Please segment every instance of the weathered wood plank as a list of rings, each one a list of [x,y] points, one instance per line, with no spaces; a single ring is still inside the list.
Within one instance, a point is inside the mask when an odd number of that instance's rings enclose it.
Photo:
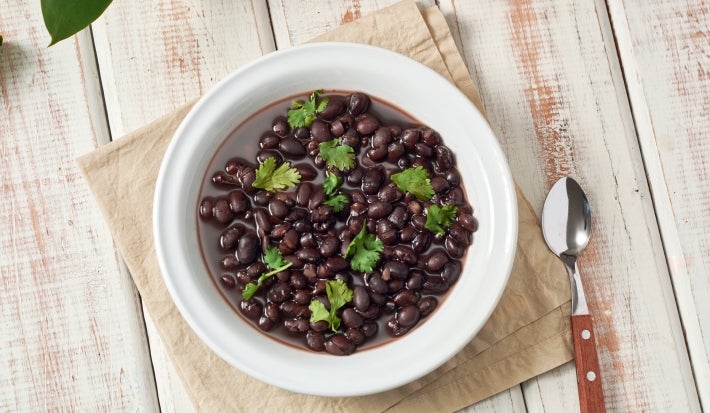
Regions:
[[[608,0],[608,5],[625,74],[630,100],[668,262],[700,398],[705,410],[710,409],[710,305],[710,245],[707,235],[710,231],[710,141],[706,138],[710,132],[710,19],[710,5],[702,1],[651,2]]]
[[[92,27],[111,133],[114,139],[200,96],[230,72],[257,57],[275,49],[266,4],[258,1],[176,1],[162,0],[157,3],[127,0],[115,3]],[[183,385],[162,345],[160,339],[146,311],[146,322],[161,411],[185,412],[194,411]]]
[[[120,262],[108,230],[74,162],[74,158],[109,140],[90,35],[87,31],[48,49],[49,37],[45,31],[38,2],[0,3],[1,28],[5,43],[0,48],[0,162],[3,186],[0,221],[0,311],[2,323],[0,338],[0,411],[115,411],[154,410],[158,407],[139,300],[130,280],[121,270]]]
[[[556,1],[462,2],[442,1],[441,6],[455,26],[466,60],[478,86],[492,124],[506,150],[515,177],[530,201],[539,210],[549,187],[560,176],[570,174],[578,178],[587,192],[593,209],[593,239],[579,262],[595,318],[606,401],[608,409],[632,411],[664,411],[673,408],[691,411],[699,408],[656,220],[617,59],[607,36],[610,31],[603,2]],[[576,386],[572,375],[562,374],[563,383],[552,373],[538,378],[540,392],[525,392],[526,401],[538,398],[532,405],[575,406]],[[560,397],[569,398],[560,404],[556,402]]]

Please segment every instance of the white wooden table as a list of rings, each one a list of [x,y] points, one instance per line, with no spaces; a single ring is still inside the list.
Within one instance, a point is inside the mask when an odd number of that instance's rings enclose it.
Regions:
[[[505,148],[515,178],[539,214],[547,190],[559,176],[572,174],[588,192],[594,214],[594,239],[581,259],[590,305],[595,317],[607,409],[613,411],[650,412],[710,410],[710,5],[702,0],[478,0],[419,0],[421,6],[437,5],[442,9],[479,90],[494,130]],[[193,411],[134,287],[74,159],[199,96],[230,71],[271,50],[289,47],[394,1],[117,0],[91,28],[49,49],[38,0],[12,0],[0,3],[0,33],[6,41],[0,48],[0,167],[2,178],[0,229],[0,411]],[[578,410],[574,366],[568,364],[470,407],[467,411],[570,412]]]

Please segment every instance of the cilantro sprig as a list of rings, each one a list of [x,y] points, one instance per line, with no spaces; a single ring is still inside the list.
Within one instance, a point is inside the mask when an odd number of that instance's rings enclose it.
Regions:
[[[264,262],[271,271],[266,273],[261,274],[256,283],[251,282],[247,284],[242,292],[242,296],[245,301],[251,299],[265,281],[272,276],[291,267],[292,263],[286,261],[277,247],[272,246],[267,248],[264,254]]]
[[[425,227],[434,234],[445,235],[445,229],[451,225],[452,219],[456,216],[457,210],[457,206],[448,204],[441,207],[435,204],[428,206],[426,213],[426,220]]]
[[[319,150],[320,154],[327,166],[334,167],[342,171],[355,167],[355,156],[354,149],[348,145],[342,144],[342,137],[340,138],[336,138],[319,144]]]
[[[330,304],[330,310],[328,310],[322,302],[316,299],[312,300],[309,306],[311,313],[310,323],[314,323],[320,321],[326,321],[333,332],[337,332],[340,328],[341,320],[337,315],[337,311],[352,300],[353,296],[353,291],[348,287],[346,283],[338,279],[326,281],[326,292],[328,300]]]
[[[347,197],[338,190],[338,189],[342,183],[342,178],[330,172],[326,172],[326,177],[323,184],[324,194],[329,197],[322,203],[331,206],[336,213],[342,211],[349,201]]]
[[[433,188],[427,171],[421,165],[414,168],[408,168],[391,176],[391,180],[404,192],[410,192],[418,199],[422,201],[430,200],[435,193]]]
[[[287,111],[289,125],[293,128],[302,127],[309,127],[316,118],[316,114],[322,112],[325,108],[329,99],[327,98],[322,99],[319,104],[317,103],[318,97],[322,90],[317,90],[312,92],[308,101],[307,102],[292,100],[292,108]]]
[[[289,162],[284,162],[277,167],[275,157],[269,157],[255,170],[256,178],[251,186],[272,192],[296,186],[301,181],[301,176],[297,169],[291,167]]]
[[[365,272],[372,272],[380,257],[380,253],[384,250],[384,243],[374,235],[367,232],[366,225],[366,220],[364,220],[360,231],[353,239],[348,246],[345,253],[345,258],[350,260],[351,268],[356,271]]]

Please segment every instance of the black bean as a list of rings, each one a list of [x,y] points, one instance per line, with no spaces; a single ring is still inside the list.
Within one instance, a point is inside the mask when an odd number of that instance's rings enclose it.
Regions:
[[[345,131],[345,127],[343,123],[339,120],[336,120],[331,123],[330,128],[331,134],[334,136],[341,136],[343,135]]]
[[[321,142],[325,142],[331,140],[332,138],[329,125],[321,120],[315,120],[311,125],[311,135],[314,141]]]
[[[398,239],[398,235],[397,231],[393,225],[388,220],[384,219],[380,219],[377,223],[376,232],[379,239],[386,245],[393,245],[397,243]]]
[[[223,232],[220,236],[219,242],[222,248],[229,251],[233,251],[236,247],[237,242],[240,237],[247,231],[243,224],[237,223]]]
[[[289,125],[287,121],[284,117],[277,117],[272,124],[272,131],[278,136],[283,138],[288,135],[290,129]]]
[[[289,223],[284,223],[273,226],[270,235],[272,238],[279,239],[283,238],[284,234],[291,228],[291,224]]]
[[[382,172],[377,169],[371,169],[366,171],[362,179],[361,186],[362,192],[366,194],[376,194],[379,190],[383,180],[383,176]]]
[[[405,334],[409,331],[409,328],[404,327],[398,324],[394,316],[388,320],[386,325],[388,330],[389,334],[396,337],[401,336]]]
[[[298,140],[294,138],[284,138],[279,144],[279,150],[284,154],[291,159],[298,159],[306,154],[306,150],[302,143]]]
[[[282,282],[277,282],[267,293],[267,299],[275,303],[281,303],[291,298],[292,291],[292,287],[288,283]]]
[[[358,150],[361,144],[360,138],[355,129],[348,129],[342,137],[343,138],[342,143],[344,145],[351,146],[356,151]]]
[[[338,249],[340,246],[340,240],[336,237],[327,237],[321,242],[319,250],[321,255],[324,257],[330,257],[337,253]]]
[[[293,318],[284,320],[284,327],[289,333],[298,334],[306,333],[309,329],[309,325],[308,321],[304,318]]]
[[[413,240],[418,233],[418,231],[412,226],[405,226],[401,231],[399,235],[400,235],[400,240],[405,243],[407,243]]]
[[[236,258],[233,254],[231,254],[222,258],[220,262],[222,268],[227,269],[233,269],[237,267],[239,263],[238,262]]]
[[[346,179],[347,183],[354,186],[358,186],[361,184],[363,176],[364,176],[364,171],[363,169],[359,167],[354,167],[347,176]]]
[[[470,233],[460,225],[457,223],[452,223],[448,229],[449,236],[450,236],[460,244],[463,246],[466,246],[470,244]]]
[[[405,284],[405,281],[401,279],[392,279],[387,282],[388,286],[388,293],[395,293],[404,288]]]
[[[284,255],[284,260],[291,264],[290,268],[295,269],[303,269],[306,263],[295,255],[286,255],[285,257]]]
[[[315,189],[312,193],[310,198],[308,202],[308,208],[312,210],[313,210],[319,206],[325,199],[324,189],[321,187]]]
[[[272,224],[271,224],[268,212],[265,209],[259,208],[254,210],[254,217],[257,229],[262,229],[267,232],[270,232],[272,228]]]
[[[304,304],[305,305],[310,303],[312,296],[310,292],[311,291],[303,290],[298,290],[293,294],[294,300],[294,301],[300,304]]]
[[[353,202],[355,203],[359,203],[366,204],[368,203],[367,197],[362,191],[358,190],[354,190],[350,192],[350,198],[351,196]]]
[[[230,274],[223,274],[220,279],[222,283],[223,286],[228,289],[232,289],[236,286],[236,281],[234,276]]]
[[[325,338],[324,333],[310,330],[306,334],[306,343],[309,348],[315,351],[323,351],[325,348]]]
[[[349,262],[341,256],[334,256],[329,258],[325,261],[325,265],[327,269],[331,272],[336,273],[344,270],[349,267]]]
[[[348,327],[344,332],[345,337],[352,343],[356,346],[362,344],[365,340],[365,336],[363,332],[358,328],[354,327]]]
[[[420,317],[420,312],[416,305],[410,304],[405,306],[395,313],[395,319],[399,325],[406,328],[415,325],[419,321]]]
[[[466,230],[470,232],[474,232],[477,228],[477,224],[475,219],[472,214],[460,214],[458,217],[458,223]]]
[[[418,215],[422,213],[423,209],[423,208],[420,202],[415,200],[412,200],[407,202],[407,210],[410,214],[414,215]]]
[[[248,275],[247,271],[243,270],[237,272],[235,277],[238,282],[242,285],[245,285],[255,280],[254,279]]]
[[[263,206],[267,205],[272,196],[273,195],[269,192],[264,190],[260,190],[255,193],[253,197],[254,203],[258,205]]]
[[[253,299],[248,300],[242,300],[239,307],[240,311],[248,318],[254,320],[258,319],[262,313],[262,305],[257,301]]]
[[[456,282],[459,277],[461,273],[462,269],[461,265],[459,261],[453,261],[446,263],[441,272],[441,277],[447,284],[451,285]]]
[[[283,314],[289,317],[305,317],[310,315],[310,311],[306,305],[299,304],[294,301],[286,301],[280,304],[280,309]]]
[[[402,132],[402,142],[405,147],[410,150],[415,150],[415,145],[419,142],[420,136],[420,132],[416,129],[407,129]]]
[[[436,272],[440,270],[449,260],[444,250],[440,249],[435,249],[428,257],[426,261],[426,269],[431,272]]]
[[[415,144],[415,148],[414,150],[416,154],[424,158],[429,158],[433,156],[434,152],[432,148],[426,144],[422,142],[420,142]]]
[[[215,218],[220,224],[224,225],[229,223],[234,219],[234,214],[229,205],[229,201],[225,198],[217,198],[214,204],[213,210],[213,214]]]
[[[303,182],[299,184],[296,194],[296,200],[297,204],[303,207],[307,206],[313,189],[313,185],[309,182]]]
[[[408,290],[415,291],[419,291],[423,287],[425,276],[421,271],[417,270],[410,271],[410,273],[405,285]]]
[[[267,303],[264,310],[264,314],[271,320],[275,322],[279,321],[281,317],[281,313],[279,307],[276,303],[267,302]]]
[[[353,304],[357,310],[362,311],[366,311],[370,304],[370,297],[366,289],[362,286],[356,286],[353,290]]]
[[[438,305],[438,301],[435,297],[431,296],[421,298],[417,304],[417,306],[423,318],[427,316],[432,313],[437,306]]]
[[[377,323],[369,322],[366,323],[365,322],[361,328],[362,331],[366,337],[370,337],[376,334],[378,327]]]
[[[425,230],[418,233],[415,237],[412,242],[412,248],[414,252],[419,254],[424,252],[428,249],[431,244],[431,238],[430,233],[426,230]]]
[[[426,217],[423,215],[413,215],[411,218],[411,223],[416,230],[421,231],[428,231],[425,227],[426,221]]]
[[[451,257],[455,258],[459,258],[463,257],[464,253],[464,247],[455,240],[451,236],[447,236],[444,240],[444,246],[447,252]]]
[[[309,262],[313,263],[317,262],[320,258],[320,254],[318,250],[314,248],[302,248],[296,252],[297,257],[305,262]]]
[[[269,331],[275,326],[274,322],[264,315],[263,315],[261,316],[260,316],[257,322],[257,326],[263,331]]]
[[[335,97],[329,97],[327,103],[325,107],[322,111],[318,113],[318,117],[325,120],[332,120],[336,118],[345,108],[345,102],[339,98]]]
[[[347,308],[343,310],[341,317],[344,324],[348,327],[356,327],[354,328],[360,327],[363,323],[363,319],[360,315],[356,313],[354,309],[350,308]]]
[[[305,140],[309,138],[310,136],[310,132],[308,128],[304,127],[300,127],[295,129],[294,133],[294,137],[299,140]]]
[[[447,194],[445,199],[446,203],[450,204],[459,205],[459,206],[464,204],[464,196],[463,191],[459,188],[452,188]]]
[[[405,279],[409,273],[409,267],[405,264],[399,261],[394,260],[386,261],[383,266],[382,275],[383,279],[388,280],[391,278],[396,279]]]
[[[415,252],[411,248],[406,246],[399,245],[394,247],[394,255],[396,259],[406,264],[411,265],[415,264],[417,261],[417,256]]]
[[[259,147],[262,149],[274,149],[278,147],[278,142],[279,144],[280,139],[278,136],[271,134],[264,134],[260,139],[259,143]]]
[[[379,219],[384,217],[388,215],[392,212],[392,206],[390,203],[382,201],[376,201],[369,205],[367,214],[368,218],[375,219]]]
[[[369,292],[370,296],[371,302],[378,306],[382,306],[386,302],[387,298],[384,293],[378,293],[371,291]]]
[[[313,227],[310,221],[306,219],[299,219],[292,224],[292,228],[299,233],[304,233],[312,230]]]
[[[356,310],[364,319],[368,320],[372,320],[378,317],[381,313],[381,309],[379,305],[373,303],[364,311]]]
[[[355,345],[348,340],[343,334],[335,334],[326,340],[325,344],[325,348],[328,353],[341,356],[351,354],[355,349]]]
[[[329,323],[323,320],[314,323],[310,323],[310,329],[315,332],[324,332],[330,328]],[[327,301],[324,296],[322,300]]]
[[[416,304],[419,298],[418,294],[413,291],[409,290],[403,290],[395,294],[393,298],[394,303],[398,306],[402,307],[407,305]]]
[[[449,286],[445,280],[439,276],[427,276],[424,281],[423,286],[423,291],[426,293],[438,293],[443,292],[447,290]]]
[[[369,278],[366,278],[367,284],[374,293],[383,294],[387,292],[387,285],[385,281],[379,273],[372,273]]]
[[[370,104],[370,98],[366,94],[360,93],[355,93],[348,97],[348,112],[353,116],[357,116],[361,114],[367,110]]]
[[[266,267],[263,263],[259,262],[255,262],[246,268],[246,272],[249,278],[251,279],[255,279],[261,275],[262,273],[266,271]]]
[[[311,181],[315,179],[318,175],[317,171],[314,167],[309,164],[298,164],[292,166],[298,171],[301,176],[301,181]]]
[[[399,142],[394,142],[388,145],[387,152],[387,161],[391,163],[395,163],[402,158],[405,152],[405,148],[403,144]]]
[[[295,250],[297,246],[298,240],[298,234],[299,233],[292,229],[285,233],[283,239],[281,243],[286,247],[289,249]]]
[[[228,198],[230,209],[236,214],[240,214],[246,212],[250,207],[250,200],[242,190],[236,190],[229,193]]]
[[[276,164],[282,163],[284,159],[282,155],[276,151],[272,150],[261,150],[256,154],[256,159],[259,164],[263,164],[267,158],[274,158]]]
[[[215,200],[211,197],[205,197],[201,202],[199,209],[199,214],[202,219],[208,220],[213,217],[213,209]]]
[[[352,277],[349,272],[337,272],[333,278],[333,279],[342,281],[346,284],[351,284],[352,280]]]
[[[239,179],[234,176],[225,173],[220,171],[216,173],[212,176],[212,182],[217,185],[228,186],[238,186],[242,185]]]
[[[377,162],[381,161],[386,158],[387,152],[387,147],[384,146],[380,147],[374,148],[367,150],[367,156],[373,161]]]
[[[307,278],[300,272],[292,271],[289,280],[290,284],[296,289],[304,289],[310,286]]]
[[[430,183],[432,187],[436,193],[440,193],[449,190],[450,186],[449,182],[443,177],[437,176],[433,178],[431,178]]]
[[[359,134],[364,135],[369,135],[373,133],[380,126],[378,120],[374,116],[367,114],[363,114],[358,117],[356,125],[356,129]]]
[[[449,169],[445,174],[445,178],[449,183],[452,187],[456,187],[460,185],[461,181],[461,177],[459,173],[456,169]]]
[[[443,145],[437,145],[434,149],[437,164],[443,171],[447,171],[454,167],[454,161],[453,156],[449,148]]]
[[[255,232],[248,232],[243,236],[241,237],[237,243],[237,247],[235,253],[237,260],[242,264],[249,264],[253,262],[257,255],[259,246],[259,240]]]
[[[371,143],[372,148],[377,148],[382,147],[386,148],[389,144],[391,139],[391,130],[387,127],[379,127],[375,132],[372,138]]]
[[[386,202],[390,203],[398,201],[403,196],[403,192],[398,188],[396,184],[391,182],[381,187],[377,195],[380,200]]]

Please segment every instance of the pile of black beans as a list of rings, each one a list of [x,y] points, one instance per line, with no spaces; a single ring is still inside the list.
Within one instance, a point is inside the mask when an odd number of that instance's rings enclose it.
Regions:
[[[212,184],[224,189],[220,196],[202,198],[199,207],[201,226],[210,223],[224,227],[218,242],[225,254],[220,264],[224,271],[220,279],[223,288],[239,294],[246,284],[255,282],[267,270],[262,253],[270,246],[276,246],[292,266],[267,279],[250,300],[238,299],[240,312],[262,330],[289,342],[338,355],[349,355],[357,348],[378,344],[406,333],[434,311],[443,295],[456,281],[462,272],[462,260],[478,224],[465,197],[453,154],[433,129],[418,125],[384,125],[370,109],[371,99],[363,93],[348,94],[328,94],[328,104],[309,127],[291,128],[285,117],[274,118],[271,130],[261,136],[255,162],[234,158],[212,176]],[[329,308],[325,284],[332,279],[342,279],[353,291],[353,300],[339,311],[342,322],[340,330],[334,334],[325,321],[310,323],[309,303],[316,298]],[[279,164],[286,160],[301,173],[301,181],[295,188],[273,193],[253,188],[256,166],[273,156]],[[363,224],[385,244],[375,269],[370,273],[354,272],[345,256],[346,249]],[[411,194],[402,192],[389,178],[393,174],[417,165],[427,169],[435,194],[430,201],[420,201]],[[354,148],[357,166],[345,171],[328,167],[319,153],[319,144],[341,136],[344,143]],[[453,204],[457,206],[456,217],[442,236],[425,229],[427,206]],[[326,198],[322,184],[326,170],[343,178],[341,191],[348,199],[348,205],[339,213],[323,203]]]

